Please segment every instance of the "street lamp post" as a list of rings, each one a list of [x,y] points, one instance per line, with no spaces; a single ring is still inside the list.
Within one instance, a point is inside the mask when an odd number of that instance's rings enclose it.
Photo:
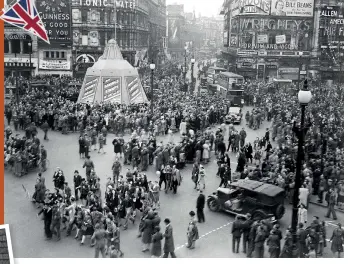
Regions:
[[[31,80],[32,74],[32,68],[31,63],[32,65],[31,61],[32,51],[32,42],[31,40],[28,44],[29,50],[29,65],[30,69],[29,76],[29,80]]]
[[[19,72],[17,66],[17,62],[14,63],[15,67],[15,76],[16,92],[16,97],[17,105],[19,105],[19,100],[20,102],[19,95],[19,89],[18,76]]]
[[[185,46],[185,53],[184,58],[185,56],[184,69],[184,87],[186,93],[186,82],[187,66],[187,46]]]
[[[151,114],[153,117],[153,111],[154,95],[154,75],[155,65],[153,61],[152,62],[150,65],[151,73]]]
[[[301,72],[302,65],[301,63],[303,52],[299,52],[299,62],[298,77],[297,88],[298,92],[300,90],[299,87],[300,87],[299,84],[300,86]]]
[[[294,123],[293,130],[298,139],[298,149],[296,167],[295,184],[294,189],[293,202],[292,219],[291,230],[292,228],[294,251],[292,252],[297,252],[297,231],[298,219],[299,195],[299,190],[301,187],[302,182],[301,181],[301,177],[302,161],[304,154],[303,149],[306,132],[308,131],[308,127],[305,127],[305,109],[312,97],[311,92],[307,89],[308,85],[307,80],[304,81],[303,90],[299,91],[298,95],[298,99],[300,103],[301,107],[301,119],[300,128],[296,127],[296,123]],[[293,256],[296,257],[298,256]]]
[[[195,60],[193,57],[191,60],[191,84],[192,94],[194,91],[194,73],[193,75],[194,69]]]

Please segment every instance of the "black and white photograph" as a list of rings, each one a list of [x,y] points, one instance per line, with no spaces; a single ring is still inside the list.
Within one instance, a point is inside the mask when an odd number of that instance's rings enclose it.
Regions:
[[[8,226],[0,226],[0,264],[14,264],[12,258],[293,258],[344,258],[344,0],[34,0],[5,0],[5,7],[0,16],[4,22],[4,76],[5,104],[4,151],[4,199],[5,222],[11,226],[12,246]]]
[[[0,225],[0,263],[3,264],[14,264],[13,259],[13,254],[12,249],[11,238],[10,234],[9,225]]]

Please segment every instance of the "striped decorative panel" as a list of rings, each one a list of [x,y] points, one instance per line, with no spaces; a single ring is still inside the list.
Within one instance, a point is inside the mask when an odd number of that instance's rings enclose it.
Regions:
[[[114,102],[121,102],[121,78],[119,77],[115,78],[111,78],[105,77],[107,78],[103,78],[103,101],[106,102],[110,101],[112,100]]]
[[[139,80],[138,77],[126,77],[126,81],[127,89],[129,95],[130,101],[130,103],[139,103],[143,101],[141,90],[141,88],[139,84]]]
[[[98,83],[99,77],[90,76],[86,76],[85,78],[85,82],[84,93],[82,99],[84,101],[86,101],[88,99],[93,99],[93,98],[95,94]]]

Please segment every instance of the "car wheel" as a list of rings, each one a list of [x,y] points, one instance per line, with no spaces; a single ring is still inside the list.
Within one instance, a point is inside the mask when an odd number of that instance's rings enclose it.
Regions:
[[[278,220],[280,219],[284,216],[285,212],[285,207],[283,205],[279,205],[276,210],[275,215]]]
[[[262,210],[257,210],[253,212],[252,217],[253,219],[257,219],[256,218],[263,220],[261,219],[265,219],[267,218],[267,214]]]
[[[211,211],[216,212],[220,210],[219,207],[218,201],[215,198],[211,197],[207,200],[208,207]]]

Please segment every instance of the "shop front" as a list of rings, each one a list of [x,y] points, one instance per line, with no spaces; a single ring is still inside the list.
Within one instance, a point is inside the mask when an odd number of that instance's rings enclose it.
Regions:
[[[277,78],[280,79],[287,79],[295,81],[299,80],[298,79],[299,68],[297,67],[279,67],[278,71],[278,75]]]
[[[34,75],[33,73],[37,67],[37,59],[32,57],[31,61],[29,58],[6,58],[5,56],[4,61],[4,71],[5,77],[18,75],[16,76],[22,76],[27,78]]]

